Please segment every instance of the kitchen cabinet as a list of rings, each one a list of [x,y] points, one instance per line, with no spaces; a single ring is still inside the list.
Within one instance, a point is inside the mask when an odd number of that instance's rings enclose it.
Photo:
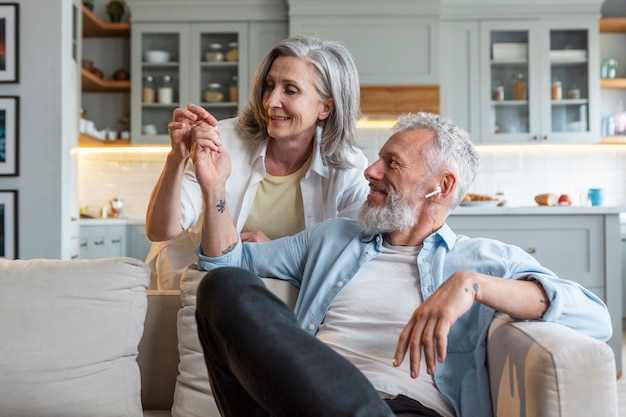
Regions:
[[[119,22],[111,23],[105,22],[83,5],[82,10],[82,20],[83,48],[82,57],[93,62],[94,67],[103,72],[103,78],[98,77],[85,68],[81,68],[81,82],[82,86],[81,105],[86,110],[88,119],[94,122],[97,129],[101,130],[105,128],[120,130],[128,127],[128,121],[120,124],[120,120],[127,120],[130,107],[130,88],[131,84],[129,80],[113,80],[113,73],[118,69],[129,69],[130,51],[130,22]],[[90,138],[81,134],[81,145]],[[117,143],[129,143],[128,140]]]
[[[626,136],[618,134],[611,135],[608,131],[608,120],[613,117],[620,107],[624,110],[624,104],[626,101],[626,72],[623,66],[626,61],[626,54],[624,51],[623,45],[626,38],[626,18],[602,18],[599,22],[601,53],[600,61],[609,58],[616,59],[618,64],[616,78],[604,78],[600,79],[601,94],[601,115],[603,124],[602,135],[602,141],[606,143],[624,143],[626,140]]]
[[[133,25],[131,39],[133,79],[138,81],[132,85],[131,102],[132,109],[131,132],[132,142],[138,144],[169,144],[167,125],[172,119],[173,110],[177,107],[183,107],[189,103],[195,103],[204,107],[218,119],[233,117],[238,113],[240,103],[244,103],[247,97],[248,85],[248,25],[244,23],[212,24],[194,23],[190,24],[178,23],[139,23]],[[146,52],[155,50],[164,51],[170,54],[167,62],[147,62],[145,58]],[[150,76],[156,85],[154,99],[143,96],[143,82]],[[162,94],[166,77],[170,77],[172,93],[166,95]],[[206,94],[209,84],[216,85],[217,90]],[[211,50],[213,46],[220,47],[219,53]]]
[[[126,256],[126,225],[122,224],[116,224],[106,225],[98,224],[90,225],[80,224],[80,246],[79,257],[82,259],[90,259]]]
[[[476,209],[459,207],[446,221],[455,233],[476,237],[492,238],[521,247],[560,277],[578,282],[597,295],[607,304],[614,329],[619,331],[622,327],[621,237],[620,233],[619,210],[615,208],[597,209],[549,207],[545,208]],[[616,331],[614,336],[608,342],[615,354],[619,373],[622,369],[621,352],[621,332]]]
[[[597,21],[579,20],[554,21],[525,20],[480,22],[480,50],[481,82],[480,103],[481,114],[480,143],[586,143],[597,142],[599,137],[598,110],[599,96],[598,57],[599,51]]]
[[[136,258],[145,261],[152,243],[147,237],[145,223],[143,222],[132,222],[127,225],[126,233],[127,231],[127,239],[126,256]]]

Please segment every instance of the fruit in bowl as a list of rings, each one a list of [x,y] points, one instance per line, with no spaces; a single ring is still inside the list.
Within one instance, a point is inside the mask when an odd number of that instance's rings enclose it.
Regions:
[[[572,201],[569,195],[565,194],[561,194],[563,195],[560,195],[558,201],[558,205],[563,206],[570,206],[572,205]]]
[[[169,62],[170,58],[170,53],[166,51],[156,50],[149,50],[151,51],[146,51],[144,55],[145,61],[151,63],[165,63]]]

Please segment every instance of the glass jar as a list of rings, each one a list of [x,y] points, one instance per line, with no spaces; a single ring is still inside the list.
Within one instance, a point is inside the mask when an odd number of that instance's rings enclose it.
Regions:
[[[209,44],[209,49],[205,54],[205,60],[208,62],[219,62],[224,60],[224,54],[222,51],[222,45],[218,43],[213,43]]]
[[[222,89],[222,85],[219,83],[209,83],[204,93],[204,100],[210,103],[214,103],[223,101],[224,95]]]
[[[551,99],[554,100],[561,100],[562,98],[562,85],[560,81],[555,81],[552,83],[551,90]]]
[[[234,62],[238,61],[238,43],[236,42],[230,42],[228,45],[228,50],[225,57],[227,62]]]
[[[513,86],[513,100],[527,100],[527,91],[526,82],[523,74],[519,73],[514,77]]]
[[[606,79],[612,79],[616,77],[616,74],[617,62],[615,59],[611,58],[607,58],[602,61],[601,70],[601,78]]]
[[[230,80],[229,87],[229,100],[234,103],[238,102],[238,77],[237,75],[233,75]]]
[[[164,75],[161,79],[160,85],[158,91],[158,102],[164,104],[173,104],[173,84],[172,77],[168,75]]]
[[[580,99],[581,95],[580,89],[575,85],[574,84],[570,90],[569,89],[568,95],[568,99]]]
[[[144,77],[142,93],[142,103],[154,103],[155,101],[156,95],[154,77],[149,75]]]
[[[504,87],[502,86],[498,86],[494,88],[492,92],[492,100],[495,101],[503,101],[504,99]]]

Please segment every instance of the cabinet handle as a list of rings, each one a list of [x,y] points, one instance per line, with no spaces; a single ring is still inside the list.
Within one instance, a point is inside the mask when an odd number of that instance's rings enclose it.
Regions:
[[[99,240],[97,241],[96,242],[95,240],[94,245],[99,246],[101,246],[105,244],[104,240]]]
[[[121,242],[121,239],[113,239],[112,238],[111,243],[116,244]]]
[[[536,248],[532,247],[528,248],[526,250],[527,253],[532,254],[537,252]]]
[[[88,246],[87,242],[81,242],[79,246],[81,248],[86,248]]]
[[[538,136],[536,135],[534,135],[533,138],[533,140],[537,141],[538,140]]]
[[[73,259],[77,259],[79,255],[77,254],[71,254],[70,258],[73,260]]]
[[[542,139],[545,141],[549,140],[548,139],[548,136],[546,135],[544,135]]]

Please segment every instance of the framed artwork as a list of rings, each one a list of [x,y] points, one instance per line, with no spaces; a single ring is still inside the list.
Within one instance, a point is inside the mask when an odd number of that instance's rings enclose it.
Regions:
[[[18,28],[19,8],[19,4],[15,3],[0,3],[0,83],[14,83],[18,82],[19,58],[19,32]]]
[[[0,258],[9,259],[17,259],[18,255],[18,243],[17,239],[18,235],[17,230],[18,225],[17,218],[17,202],[18,190],[0,190]]]
[[[18,176],[19,149],[18,121],[19,113],[19,98],[15,96],[0,96],[0,176]]]

